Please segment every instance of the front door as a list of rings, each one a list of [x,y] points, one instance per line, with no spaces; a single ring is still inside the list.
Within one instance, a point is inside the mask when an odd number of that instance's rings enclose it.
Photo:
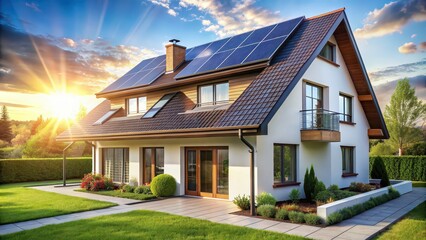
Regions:
[[[228,198],[228,171],[229,167],[228,148],[210,147],[192,147],[190,148],[186,148],[186,157],[185,161],[186,175],[186,194],[198,196],[220,198]]]

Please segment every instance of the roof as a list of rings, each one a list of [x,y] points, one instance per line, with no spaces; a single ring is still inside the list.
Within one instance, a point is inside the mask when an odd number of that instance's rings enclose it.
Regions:
[[[354,80],[355,87],[359,95],[372,95],[372,100],[368,102],[362,102],[370,127],[376,129],[382,129],[385,139],[389,136],[378,104],[354,40],[343,8],[335,11],[312,18],[305,19],[272,58],[270,65],[263,69],[241,95],[228,109],[202,112],[193,112],[181,114],[194,108],[195,104],[182,93],[177,93],[170,101],[153,119],[140,119],[140,117],[115,117],[101,125],[94,126],[93,123],[110,110],[110,102],[106,100],[88,114],[80,123],[73,126],[65,132],[58,136],[57,140],[84,139],[93,139],[109,137],[121,137],[157,135],[168,133],[174,135],[185,132],[201,132],[246,129],[256,129],[261,133],[266,134],[268,123],[321,50],[333,33],[337,34],[336,39],[339,45],[344,42],[350,46],[345,51],[346,56],[344,60],[348,64],[348,68],[352,69],[351,76]],[[153,87],[166,84],[171,85],[180,83],[174,77],[189,63],[186,63],[173,74],[166,74],[152,83]]]

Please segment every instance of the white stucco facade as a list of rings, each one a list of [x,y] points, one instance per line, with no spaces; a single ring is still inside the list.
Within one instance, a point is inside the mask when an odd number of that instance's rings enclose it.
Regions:
[[[255,147],[255,193],[270,192],[279,200],[288,199],[289,192],[294,188],[299,188],[303,194],[303,180],[306,168],[313,164],[318,179],[324,182],[326,186],[336,184],[340,187],[346,187],[352,182],[368,182],[369,152],[368,123],[360,103],[357,98],[357,94],[340,52],[337,46],[336,51],[336,63],[341,66],[334,65],[320,59],[316,58],[299,81],[271,120],[268,126],[268,134],[248,137],[248,141]],[[232,200],[237,194],[250,194],[250,155],[246,146],[236,137],[187,138],[148,140],[131,140],[101,141],[95,142],[97,151],[96,172],[101,170],[102,153],[101,148],[129,148],[129,178],[137,178],[140,184],[140,148],[147,147],[164,147],[164,172],[174,176],[178,184],[176,195],[185,195],[185,160],[184,147],[206,146],[213,147],[226,146],[229,150],[229,199]],[[335,112],[339,112],[339,94],[343,93],[352,97],[354,125],[340,123],[341,142],[301,142],[299,111],[303,109],[304,87],[305,81],[322,86],[324,91],[324,108]],[[298,186],[273,187],[273,143],[297,145],[297,182],[302,183]],[[351,177],[342,177],[342,165],[341,146],[354,146],[354,172],[359,175]],[[333,37],[329,41],[337,45]]]

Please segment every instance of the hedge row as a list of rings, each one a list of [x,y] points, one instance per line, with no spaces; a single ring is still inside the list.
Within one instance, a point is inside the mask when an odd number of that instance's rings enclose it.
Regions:
[[[390,179],[404,180],[421,181],[426,181],[426,156],[379,156],[381,157],[385,165],[389,178]],[[371,171],[373,163],[378,156],[371,156],[370,159],[370,171]]]
[[[0,183],[9,183],[33,181],[56,180],[62,179],[62,158],[49,158],[45,159],[39,158],[41,159],[21,159],[9,160],[11,159],[0,160]],[[87,173],[91,172],[92,164],[92,159],[90,158],[67,158],[67,179],[82,178]]]

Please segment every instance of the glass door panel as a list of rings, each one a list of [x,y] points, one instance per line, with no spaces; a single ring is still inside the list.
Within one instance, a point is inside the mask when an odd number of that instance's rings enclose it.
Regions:
[[[143,184],[150,183],[152,179],[151,172],[152,174],[152,168],[151,170],[152,162],[152,149],[150,148],[145,148],[144,151],[144,159]]]
[[[229,166],[228,149],[218,149],[217,152],[217,177],[216,182],[217,180],[217,193],[220,194],[228,195],[228,174]]]
[[[187,153],[187,191],[197,192],[197,176],[196,171],[197,173],[196,154],[196,150],[188,150]]]
[[[213,169],[213,151],[211,150],[200,150],[200,191],[203,192],[208,193],[212,193],[213,185],[212,173]]]

